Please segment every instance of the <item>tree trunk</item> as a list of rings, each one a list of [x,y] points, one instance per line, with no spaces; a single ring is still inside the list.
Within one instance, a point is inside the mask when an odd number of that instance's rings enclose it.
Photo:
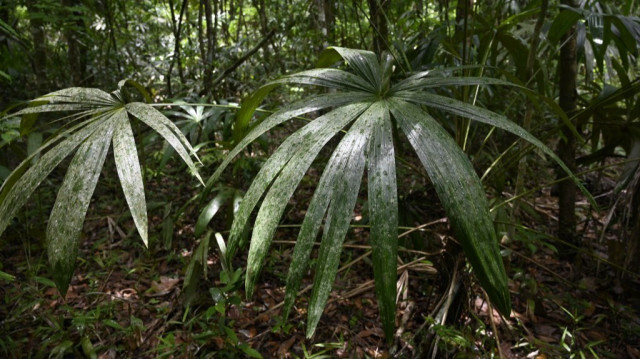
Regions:
[[[577,53],[576,30],[575,24],[562,38],[561,43],[563,44],[560,51],[559,71],[559,105],[569,117],[575,112],[577,101],[577,92],[576,88],[577,78]],[[575,213],[576,187],[571,180],[566,180],[559,183],[559,193],[558,236],[564,242],[575,244],[576,240],[576,224]],[[575,171],[576,167],[575,157],[576,147],[576,139],[568,127],[562,125],[561,132],[563,137],[560,141],[557,149],[558,155],[571,171]],[[560,245],[561,254],[571,256],[573,251],[568,246]],[[576,7],[575,0],[561,0],[562,4],[572,7]],[[558,177],[566,177],[566,173],[559,169]]]
[[[47,82],[46,76],[47,54],[47,46],[43,20],[42,19],[43,11],[37,0],[29,0],[26,2],[29,13],[30,23],[30,28],[33,44],[33,50],[32,65],[36,80],[38,91],[42,91],[44,86]]]
[[[76,19],[74,21],[64,24],[64,36],[68,47],[67,52],[69,71],[71,75],[71,81],[73,86],[78,86],[82,85],[86,77],[87,50],[83,43],[79,40],[79,36],[86,31],[86,25],[81,12],[76,8],[82,6],[82,2],[78,0],[63,0],[62,4],[68,12],[69,17]],[[74,8],[74,10],[69,9]]]
[[[368,2],[370,13],[370,20],[373,33],[373,49],[377,54],[381,54],[383,51],[388,50],[388,28],[386,18],[386,14],[389,7],[389,0],[368,0]]]
[[[213,73],[214,65],[213,63],[216,46],[217,36],[216,32],[217,22],[217,17],[213,18],[213,13],[217,12],[217,4],[216,0],[202,0],[204,4],[204,13],[206,25],[206,54],[204,60],[205,61],[204,66],[205,70],[204,77],[204,93],[209,97],[212,93]]]
[[[334,44],[335,39],[334,34],[334,29],[335,17],[333,7],[334,9],[334,5],[332,0],[316,0],[316,4],[318,15],[318,26],[322,35],[323,39],[322,47],[325,48],[329,46]]]

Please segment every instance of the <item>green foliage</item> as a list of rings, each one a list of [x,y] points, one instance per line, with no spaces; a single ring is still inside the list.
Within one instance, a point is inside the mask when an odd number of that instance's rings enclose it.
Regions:
[[[335,47],[327,50],[320,57],[320,65],[329,65],[339,60],[347,62],[351,72],[333,68],[316,69],[289,75],[265,85],[244,103],[236,123],[236,138],[240,141],[206,184],[211,187],[230,160],[252,141],[270,129],[296,116],[333,107],[332,111],[314,120],[287,138],[267,161],[247,192],[232,226],[228,247],[227,262],[243,244],[241,238],[250,215],[260,198],[266,193],[256,218],[248,257],[246,284],[247,296],[251,295],[275,231],[287,203],[301,179],[323,146],[342,129],[351,125],[334,151],[315,191],[298,237],[288,278],[284,312],[285,319],[293,304],[314,241],[326,215],[314,286],[310,301],[307,335],[312,336],[320,318],[335,277],[343,241],[348,229],[365,165],[368,169],[368,190],[374,270],[377,296],[386,336],[391,339],[394,328],[396,280],[397,232],[397,192],[393,135],[394,127],[408,139],[430,177],[478,279],[501,312],[508,315],[510,308],[507,280],[483,189],[465,154],[458,148],[450,136],[420,105],[438,109],[501,128],[528,140],[564,166],[547,146],[501,115],[452,99],[433,94],[429,89],[450,85],[507,84],[499,80],[484,78],[450,77],[447,71],[424,71],[397,82],[391,82],[394,65],[389,55],[380,62],[372,52]],[[253,127],[246,135],[252,113],[269,91],[279,84],[296,84],[317,85],[343,91],[319,95],[287,106]]]
[[[130,118],[136,118],[158,132],[175,149],[199,180],[199,175],[189,153],[195,155],[194,150],[179,129],[161,113],[149,105],[138,102],[126,102],[123,98],[125,81],[121,81],[119,89],[110,94],[96,89],[72,88],[54,92],[32,101],[31,106],[15,113],[12,117],[31,114],[62,111],[73,112],[65,128],[22,162],[7,179],[0,190],[0,234],[4,231],[15,214],[25,203],[34,190],[57,165],[75,151],[50,216],[47,231],[47,244],[50,266],[58,289],[64,296],[72,276],[77,253],[79,237],[87,210],[110,146],[113,142],[113,151],[117,170],[125,197],[135,224],[144,244],[148,245],[147,217],[142,175],[130,122]],[[36,154],[41,156],[32,164]]]

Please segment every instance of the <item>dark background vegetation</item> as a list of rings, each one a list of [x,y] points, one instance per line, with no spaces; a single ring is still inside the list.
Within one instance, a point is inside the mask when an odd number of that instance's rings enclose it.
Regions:
[[[192,199],[203,189],[157,137],[143,129],[136,133],[143,168],[149,213],[150,245],[146,250],[137,236],[111,160],[107,160],[85,222],[75,274],[66,297],[61,299],[48,273],[45,237],[46,221],[64,174],[64,165],[46,179],[0,239],[0,356],[7,357],[302,357],[428,357],[486,357],[529,358],[575,357],[640,358],[640,267],[638,263],[640,232],[640,105],[637,55],[640,48],[639,4],[633,1],[535,1],[513,0],[475,1],[305,0],[0,0],[0,109],[5,115],[32,98],[66,87],[96,87],[112,92],[120,80],[130,78],[145,86],[156,103],[184,103],[163,109],[183,130],[201,157],[203,178],[210,176],[231,145],[235,106],[263,84],[282,75],[314,67],[320,50],[332,45],[391,52],[404,71],[471,65],[460,72],[462,76],[490,76],[513,82],[521,87],[441,88],[440,92],[507,116],[553,148],[596,198],[596,208],[549,161],[514,136],[483,126],[471,126],[468,133],[456,132],[460,119],[434,110],[432,114],[464,148],[485,185],[509,278],[513,310],[510,318],[502,318],[486,303],[484,294],[464,263],[430,182],[411,150],[399,146],[400,241],[397,330],[391,344],[386,343],[378,317],[368,247],[366,195],[358,200],[334,289],[314,339],[303,338],[308,292],[301,292],[291,320],[283,323],[279,311],[292,245],[323,165],[331,153],[324,151],[291,200],[253,297],[245,299],[242,272],[223,272],[215,244],[210,251],[197,252],[203,236],[193,235],[202,204]],[[227,236],[233,214],[232,199],[246,190],[266,158],[300,123],[281,126],[251,145],[224,174],[216,193],[227,193],[227,199],[208,227]],[[0,123],[0,176],[2,180],[60,126],[49,114],[28,121],[6,115]],[[263,108],[271,110],[315,89],[295,88],[268,96]],[[245,252],[237,254],[235,268],[243,268]],[[192,279],[193,267],[205,273]],[[227,105],[204,108],[198,104]]]

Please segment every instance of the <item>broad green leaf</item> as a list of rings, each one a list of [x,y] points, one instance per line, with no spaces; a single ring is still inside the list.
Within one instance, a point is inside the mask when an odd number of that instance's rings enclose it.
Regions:
[[[352,126],[333,152],[330,162],[337,162],[339,169],[334,177],[327,180],[334,189],[332,190],[316,266],[314,284],[309,303],[308,312],[307,337],[312,337],[323,311],[337,273],[342,245],[350,224],[365,166],[365,153],[374,120],[382,116],[380,104],[376,103],[361,115]]]
[[[582,18],[582,15],[572,10],[562,10],[556,17],[550,27],[547,36],[548,40],[553,43],[557,43],[560,39],[578,20]]]
[[[252,296],[254,285],[278,224],[290,197],[292,196],[298,184],[321,149],[336,133],[359,115],[363,105],[357,106],[352,105],[341,108],[313,121],[289,137],[293,141],[302,140],[300,144],[295,147],[295,153],[282,170],[272,185],[261,206],[255,222],[247,264],[246,287],[247,297]],[[291,153],[294,148],[289,148],[284,150]]]
[[[398,217],[398,205],[395,162],[391,120],[387,108],[380,110],[382,116],[375,119],[368,151],[368,202],[370,214],[371,228],[370,238],[372,249],[374,277],[379,310],[387,340],[392,340],[395,329],[397,266],[397,253],[398,241],[397,237]]]
[[[47,251],[52,272],[57,287],[64,298],[74,270],[78,247],[78,240],[89,204],[109,148],[115,125],[115,119],[111,118],[102,123],[99,129],[92,133],[79,148],[72,160],[60,189],[50,216],[47,228]]]
[[[57,165],[73,151],[77,146],[94,132],[99,127],[99,123],[91,123],[71,135],[66,139],[62,141],[42,156],[32,167],[28,168],[31,161],[40,151],[37,151],[22,162],[16,170],[15,169],[0,189],[0,220],[0,234],[3,233],[9,223],[16,213],[26,202],[29,197],[35,189]]]
[[[347,92],[349,93],[324,94],[309,100],[303,100],[287,106],[270,116],[255,127],[239,142],[218,167],[212,176],[208,179],[204,193],[206,195],[208,191],[215,183],[225,168],[233,159],[238,154],[250,143],[271,129],[295,117],[308,113],[328,108],[364,101],[373,97],[369,94],[363,93]],[[236,124],[241,120],[241,111],[249,120],[258,104],[249,101],[242,104],[242,108],[239,112]]]
[[[271,157],[267,160],[247,191],[243,199],[233,222],[228,243],[228,260],[234,257],[236,250],[242,245],[239,242],[245,229],[246,224],[253,209],[262,196],[264,192],[281,170],[291,159],[295,154],[298,148],[309,138],[321,131],[327,131],[335,133],[342,128],[366,107],[364,104],[354,104],[341,107],[327,114],[316,119],[286,139]]]
[[[140,166],[132,129],[126,111],[122,109],[116,112],[114,116],[116,123],[115,131],[113,135],[113,151],[117,170],[125,197],[135,224],[142,240],[146,247],[148,247],[148,241],[147,212],[142,173]]]
[[[479,179],[466,156],[455,143],[449,134],[429,115],[414,105],[404,101],[392,100],[392,113],[414,149],[430,177],[458,238],[472,266],[477,277],[494,305],[505,315],[509,315],[511,307],[507,283],[507,278],[489,212],[485,194]]]
[[[200,237],[200,236],[206,229],[209,223],[213,217],[227,200],[231,195],[233,191],[228,189],[226,190],[222,190],[205,206],[200,215],[197,221],[195,228],[194,234],[196,238]]]
[[[597,208],[595,201],[590,193],[558,157],[555,153],[539,140],[521,127],[503,116],[477,106],[470,105],[461,101],[433,94],[423,92],[415,93],[404,92],[396,94],[397,97],[415,103],[425,105],[429,107],[438,108],[457,115],[476,121],[491,125],[510,132],[531,143],[554,160],[570,177],[592,204]]]
[[[195,152],[182,133],[174,124],[161,113],[155,109],[142,103],[130,103],[125,106],[127,111],[156,131],[172,146],[200,182],[204,183],[197,170],[186,149],[189,149],[191,153],[195,154]]]

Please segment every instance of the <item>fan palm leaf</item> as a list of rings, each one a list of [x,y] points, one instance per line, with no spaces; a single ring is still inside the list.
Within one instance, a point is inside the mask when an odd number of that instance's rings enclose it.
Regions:
[[[343,241],[348,230],[365,167],[368,168],[368,198],[371,217],[371,237],[375,285],[383,326],[388,340],[393,336],[395,315],[398,208],[393,129],[404,135],[414,149],[431,180],[476,276],[494,305],[506,316],[511,310],[506,276],[483,188],[467,157],[447,132],[424,108],[435,108],[497,127],[515,134],[532,143],[569,171],[548,147],[504,116],[453,99],[436,95],[431,89],[442,86],[509,84],[498,79],[459,77],[451,77],[441,71],[421,72],[391,85],[392,61],[388,56],[381,63],[373,52],[334,47],[322,53],[319,64],[327,66],[343,59],[350,71],[333,68],[320,68],[286,76],[265,85],[243,103],[237,117],[235,129],[238,143],[208,181],[206,191],[212,187],[228,163],[251,142],[274,127],[294,117],[320,110],[330,111],[310,122],[288,137],[266,162],[245,195],[232,225],[226,259],[228,263],[239,248],[251,214],[263,197],[252,232],[248,257],[246,281],[247,296],[251,296],[277,226],[290,197],[317,155],[327,142],[341,131],[346,130],[324,169],[299,232],[287,280],[284,313],[285,319],[292,307],[309,259],[312,248],[320,229],[324,225],[308,312],[307,336],[312,336],[320,318],[336,275]],[[335,89],[340,92],[314,96],[285,107],[259,123],[251,124],[252,114],[270,90],[281,84],[312,85]]]

